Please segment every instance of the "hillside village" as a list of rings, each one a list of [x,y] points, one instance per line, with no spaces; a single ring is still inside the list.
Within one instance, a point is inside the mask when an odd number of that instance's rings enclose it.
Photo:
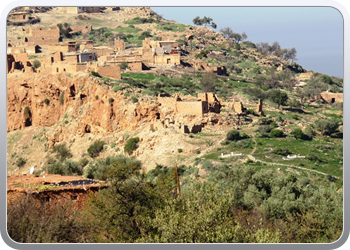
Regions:
[[[221,165],[269,169],[275,174],[291,174],[308,179],[310,183],[322,183],[327,186],[334,182],[338,190],[342,190],[342,122],[343,84],[342,79],[306,70],[293,61],[272,53],[264,52],[260,45],[247,41],[236,41],[229,38],[222,32],[207,28],[180,24],[165,19],[147,7],[24,7],[13,10],[8,16],[7,49],[7,150],[8,200],[14,200],[29,190],[43,201],[56,200],[62,194],[73,201],[77,200],[80,210],[89,192],[98,193],[97,182],[81,185],[81,180],[101,179],[105,190],[107,180],[99,176],[98,168],[106,158],[121,155],[140,161],[143,171],[153,178],[169,168],[178,167],[182,188],[187,188],[194,179],[203,182],[211,179],[211,174],[220,171]],[[48,190],[47,185],[61,185],[57,183],[71,183],[66,187]],[[333,125],[321,128],[322,121],[333,119]],[[73,188],[74,182],[80,183]]]

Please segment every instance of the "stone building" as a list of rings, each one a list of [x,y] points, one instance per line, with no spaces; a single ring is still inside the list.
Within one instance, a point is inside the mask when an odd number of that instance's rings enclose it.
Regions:
[[[321,99],[328,103],[342,103],[343,101],[343,93],[335,93],[327,92],[324,92],[320,93],[320,99]]]

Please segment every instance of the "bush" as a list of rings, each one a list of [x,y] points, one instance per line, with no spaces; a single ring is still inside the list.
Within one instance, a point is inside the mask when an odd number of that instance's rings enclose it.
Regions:
[[[178,150],[178,153],[182,153],[183,151],[180,147]]]
[[[88,178],[102,180],[107,180],[109,176],[111,176],[115,170],[118,170],[117,174],[118,176],[122,175],[126,175],[133,172],[141,170],[141,162],[133,158],[130,158],[126,156],[120,155],[99,159],[93,163],[88,166],[85,173],[85,177]]]
[[[261,137],[267,137],[269,132],[270,132],[272,128],[271,127],[270,125],[263,125],[259,126],[259,127],[257,131],[260,133]]]
[[[139,138],[137,137],[133,138],[130,138],[127,142],[124,147],[124,151],[129,155],[131,155],[138,147]]]
[[[26,119],[31,117],[31,112],[29,107],[27,105],[24,109],[24,115]]]
[[[235,130],[232,130],[228,131],[228,132],[226,136],[226,140],[231,141],[233,141],[241,139],[241,137],[239,131]]]
[[[39,60],[35,59],[33,62],[33,67],[36,69],[42,66],[41,65],[41,64]]]
[[[271,137],[284,137],[285,136],[282,130],[276,129],[272,130],[270,133]]]
[[[16,163],[17,167],[21,168],[22,167],[27,163],[27,160],[21,157],[17,159]]]
[[[111,105],[114,101],[114,99],[113,98],[109,98],[109,100],[108,100]]]
[[[278,155],[286,156],[292,154],[292,152],[285,148],[276,148],[273,152]]]
[[[119,91],[123,89],[124,88],[118,85],[116,83],[113,87],[113,91],[115,92]]]
[[[61,91],[63,92],[60,94],[59,100],[61,105],[65,104],[64,103],[64,95],[65,91]]]
[[[103,141],[97,141],[95,142],[89,147],[87,151],[90,156],[90,157],[94,158],[98,156],[99,156],[100,152],[102,151],[104,146],[106,143]]]
[[[91,74],[96,77],[101,77],[99,73],[94,71],[91,71]]]
[[[339,123],[333,118],[329,119],[321,119],[317,120],[315,124],[315,128],[320,131],[322,135],[327,134],[331,134],[337,131],[338,127],[339,127]]]
[[[51,164],[48,167],[50,175],[51,174],[57,174],[65,176],[76,175],[82,175],[83,173],[83,168],[79,163],[67,160],[62,163],[63,162],[58,162]]]
[[[137,103],[139,101],[137,97],[136,96],[132,96],[134,97],[131,97],[131,101],[134,103]]]
[[[72,157],[72,155],[67,148],[66,144],[65,143],[63,144],[55,145],[53,148],[53,152],[56,153],[57,153],[57,158],[59,158],[61,160],[66,160],[64,159]]]
[[[50,104],[50,100],[46,98],[45,100],[44,98],[44,102],[47,106],[48,105]]]
[[[119,64],[119,67],[124,70],[125,70],[129,67],[127,63],[125,62],[121,62],[123,63]]]
[[[213,164],[209,161],[208,160],[206,161],[202,164],[201,168],[207,172],[212,171],[213,169]]]
[[[82,158],[79,162],[79,164],[82,168],[86,166],[89,162],[90,161],[86,158]]]
[[[310,140],[310,137],[308,135],[304,134],[300,128],[298,128],[294,130],[290,133],[296,138],[294,139],[306,140]]]

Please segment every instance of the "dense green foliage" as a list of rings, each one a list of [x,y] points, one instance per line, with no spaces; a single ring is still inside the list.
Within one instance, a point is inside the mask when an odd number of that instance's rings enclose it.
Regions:
[[[139,141],[139,138],[137,137],[133,138],[130,138],[126,143],[124,147],[124,151],[129,155],[130,155],[137,149],[138,145],[137,145]]]
[[[87,151],[90,156],[90,157],[94,158],[98,156],[99,156],[100,152],[103,150],[104,146],[106,143],[103,141],[97,141],[95,142],[89,147]]]
[[[141,170],[140,161],[123,156],[117,156],[99,160],[92,164],[89,177],[108,181],[109,188],[100,191],[97,196],[92,196],[89,202],[82,211],[64,210],[70,206],[63,207],[59,204],[54,205],[52,210],[44,209],[45,213],[38,216],[27,207],[33,206],[33,201],[23,200],[15,206],[11,203],[8,210],[8,230],[11,237],[20,242],[140,242],[153,243],[159,242],[176,243],[190,242],[197,243],[254,242],[258,243],[273,242],[334,242],[342,234],[342,195],[332,183],[335,179],[331,176],[327,177],[331,184],[327,187],[320,186],[305,177],[300,177],[291,173],[285,175],[269,169],[258,169],[254,167],[234,167],[223,164],[218,168],[210,164],[202,168],[211,173],[205,181],[198,181],[185,176],[188,171],[195,173],[192,169],[182,166],[178,168],[182,186],[180,198],[174,198],[171,191],[174,187],[174,168],[159,166],[146,175]],[[73,231],[76,226],[80,228],[79,233],[68,233]],[[42,223],[43,219],[51,224]]]

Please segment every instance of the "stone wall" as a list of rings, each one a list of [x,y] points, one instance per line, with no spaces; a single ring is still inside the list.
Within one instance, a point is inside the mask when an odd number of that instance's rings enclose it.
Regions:
[[[47,29],[43,27],[34,28],[30,28],[26,30],[27,36],[25,39],[25,43],[30,46],[33,45],[49,45],[58,43],[59,41],[60,36],[59,29],[57,26],[53,26]]]
[[[115,51],[120,51],[125,50],[126,46],[125,48],[125,44],[124,40],[121,40],[118,36],[118,39],[115,39],[114,48]]]
[[[97,71],[101,76],[121,80],[121,74],[120,67],[116,66],[117,67],[110,66],[108,67],[97,67]]]
[[[176,102],[176,109],[177,113],[190,114],[198,115],[202,115],[203,113],[207,113],[208,111],[206,108],[208,105],[206,101],[195,101],[191,102],[183,101],[180,101]]]
[[[172,54],[166,55],[167,54],[163,55],[157,56],[159,55],[154,56],[154,63],[157,64],[166,64],[172,65],[177,64],[175,65],[180,65],[180,55],[178,54]]]
[[[324,92],[320,94],[320,98],[327,102],[328,103],[333,103],[337,102],[338,103],[342,103],[343,101],[343,93],[336,93]]]

